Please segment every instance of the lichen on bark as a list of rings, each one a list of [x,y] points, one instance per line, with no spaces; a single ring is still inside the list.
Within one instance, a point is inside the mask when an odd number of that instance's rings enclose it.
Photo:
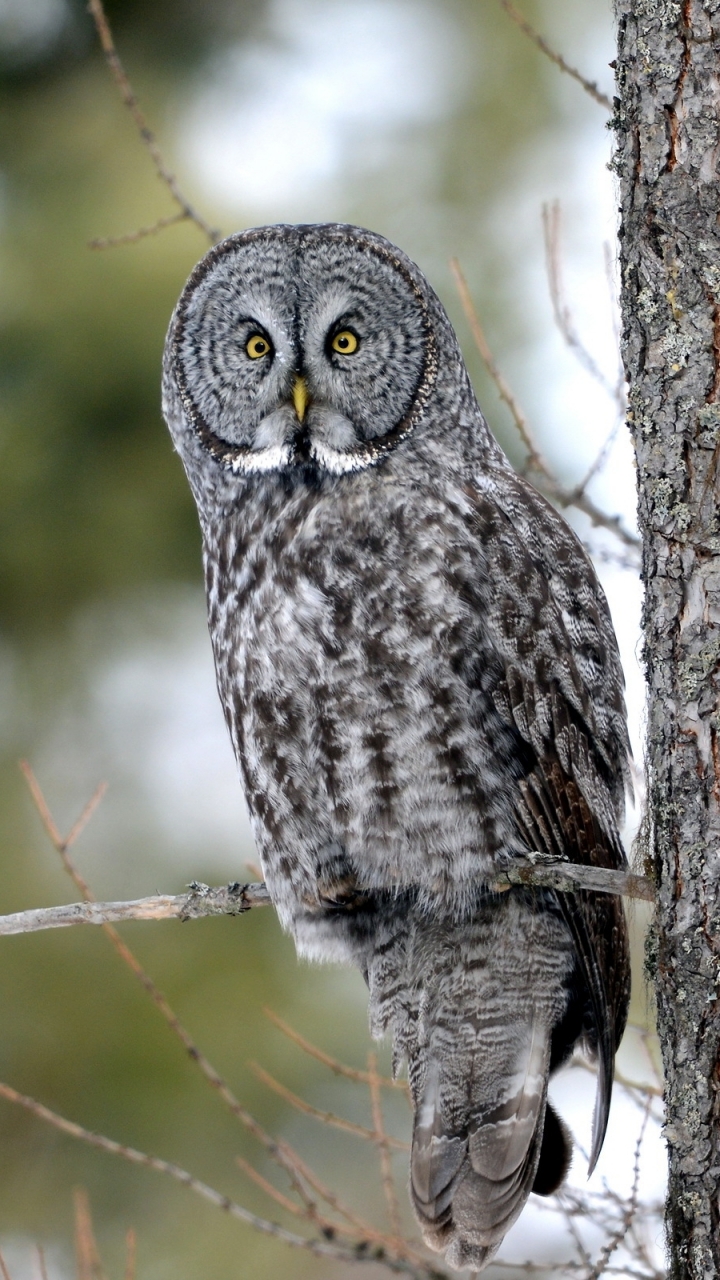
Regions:
[[[629,385],[629,423],[636,450],[639,522],[643,538],[644,654],[648,683],[647,753],[650,857],[658,886],[655,975],[659,1030],[664,1058],[670,1174],[667,1212],[671,1276],[707,1280],[720,1274],[720,718],[720,521],[718,503],[720,455],[720,190],[720,0],[617,0],[618,33],[615,168],[619,179],[623,353]]]

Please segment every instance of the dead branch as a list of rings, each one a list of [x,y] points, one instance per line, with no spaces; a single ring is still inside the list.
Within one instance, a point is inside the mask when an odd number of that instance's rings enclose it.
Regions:
[[[134,974],[184,1048],[188,1055],[237,1120],[264,1147],[268,1154],[285,1172],[300,1197],[309,1208],[312,1203],[297,1172],[299,1159],[288,1145],[276,1142],[241,1104],[225,1081],[195,1043],[165,998],[111,923],[102,923],[103,929],[120,958]],[[104,793],[104,783],[99,787],[66,837],[62,837],[50,811],[39,784],[28,762],[21,760],[21,767],[42,821],[52,842],[62,859],[64,867],[84,897],[85,903],[80,905],[91,909],[96,905],[92,892],[72,861],[69,850]],[[191,886],[191,894],[206,886],[195,886],[195,891]]]
[[[368,1085],[372,1082],[369,1072],[349,1067],[324,1052],[307,1040],[292,1028],[272,1010],[265,1006],[263,1012],[284,1035],[309,1055],[326,1066],[337,1075]],[[407,1092],[407,1086],[404,1081],[378,1075],[376,1079],[381,1086]]]
[[[564,341],[581,365],[605,391],[615,403],[619,418],[623,420],[627,409],[624,378],[620,378],[613,384],[605,375],[592,354],[582,341],[577,331],[572,312],[566,297],[562,272],[561,236],[562,214],[560,202],[556,200],[542,205],[542,217],[546,267],[554,319]]]
[[[501,5],[513,22],[540,50],[547,57],[563,72],[575,80],[589,95],[595,102],[612,112],[613,106],[610,98],[601,91],[595,83],[587,79],[548,44],[545,40],[522,16],[514,7],[510,0],[500,0]]]
[[[450,263],[464,312],[478,350],[485,364],[486,368],[498,391],[500,398],[508,407],[518,432],[527,450],[529,463],[536,470],[549,477],[550,472],[530,432],[527,418],[512,390],[501,373],[493,357],[458,259],[453,256]]]
[[[387,1256],[384,1251],[367,1242],[348,1247],[324,1240],[302,1237],[253,1213],[175,1164],[150,1155],[89,1130],[49,1109],[34,1099],[20,1093],[5,1083],[0,1083],[0,1096],[26,1110],[61,1132],[97,1149],[120,1157],[130,1163],[161,1173],[186,1187],[221,1211],[262,1233],[280,1240],[287,1244],[314,1254],[344,1262],[381,1262],[392,1271],[406,1274],[418,1280],[447,1280],[446,1274],[425,1266],[419,1268],[400,1258]]]
[[[318,1192],[350,1225],[331,1220],[321,1215],[317,1210],[312,1214],[304,1207],[297,1204],[285,1196],[242,1157],[236,1155],[236,1162],[239,1168],[276,1203],[295,1216],[310,1221],[317,1226],[328,1239],[341,1236],[356,1243],[360,1241],[370,1241],[388,1251],[401,1253],[404,1257],[413,1257],[422,1264],[426,1260],[403,1239],[395,1240],[358,1217],[340,1203],[334,1195],[326,1188]],[[313,1176],[312,1186],[317,1181]]]
[[[648,1099],[663,1098],[663,1089],[661,1083],[653,1084],[647,1082],[633,1080],[627,1077],[615,1067],[614,1080],[616,1084],[623,1087],[630,1093]],[[579,1054],[575,1054],[572,1058],[569,1065],[589,1072],[595,1076],[597,1068]]]
[[[631,1228],[638,1209],[638,1196],[640,1173],[640,1160],[645,1132],[651,1112],[652,1099],[650,1096],[646,1103],[642,1121],[635,1148],[633,1167],[633,1178],[630,1199],[622,1215],[620,1222],[601,1252],[594,1267],[589,1271],[586,1280],[599,1280],[606,1268],[612,1255],[624,1241]]]
[[[392,1165],[392,1155],[391,1144],[385,1129],[382,1104],[380,1079],[377,1072],[377,1058],[375,1053],[368,1052],[368,1074],[373,1122],[379,1154],[381,1177],[393,1239],[400,1243],[401,1239],[400,1213]]]
[[[177,223],[187,220],[187,216],[183,211],[177,214],[161,218],[150,226],[141,227],[132,232],[113,237],[101,237],[91,240],[88,247],[95,250],[102,250],[138,242],[142,239],[155,235],[166,228]]]
[[[127,1231],[126,1236],[126,1263],[125,1267],[124,1280],[136,1280],[137,1250],[137,1243],[136,1232],[131,1226]]]
[[[235,1162],[241,1171],[270,1198],[292,1215],[308,1220],[310,1212],[306,1206],[300,1205],[281,1192],[267,1179],[260,1174],[249,1161],[239,1155],[235,1155]],[[335,1224],[326,1219],[316,1219],[325,1231],[334,1231],[338,1229]]]
[[[324,1202],[351,1225],[356,1228],[356,1234],[363,1238],[387,1244],[388,1238],[361,1218],[337,1196],[297,1154],[292,1152],[297,1164],[297,1171],[300,1176]],[[281,1141],[279,1145],[285,1150],[286,1144]]]
[[[89,0],[88,8],[94,21],[104,56],[117,86],[124,104],[132,116],[142,142],[150,156],[157,176],[169,191],[172,198],[179,207],[181,213],[173,218],[161,219],[154,227],[141,229],[129,235],[90,242],[92,248],[104,248],[132,242],[155,232],[172,223],[187,220],[193,222],[213,245],[220,239],[221,233],[210,226],[183,194],[173,173],[168,169],[153,132],[148,125],[117,52],[108,20],[101,0]]]
[[[84,924],[107,926],[117,922],[178,919],[183,921],[221,915],[238,916],[252,908],[271,905],[270,895],[264,883],[250,884],[235,883],[215,888],[195,882],[185,895],[157,895],[130,901],[108,902],[87,901],[48,908],[34,909],[0,916],[0,936],[8,936]],[[615,894],[651,902],[655,900],[655,886],[649,878],[629,872],[567,863],[540,865],[517,862],[498,875],[489,887],[492,892],[502,892],[518,886],[543,888],[570,893],[585,890]]]
[[[355,1123],[333,1113],[319,1109],[304,1100],[278,1081],[257,1063],[251,1062],[249,1066],[258,1079],[296,1110],[325,1124],[379,1145],[384,1142],[400,1150],[409,1151],[409,1144],[401,1140],[385,1135],[381,1138],[375,1130]]]
[[[640,539],[625,528],[620,517],[609,515],[596,505],[584,490],[588,481],[598,470],[607,453],[607,441],[581,484],[571,489],[565,489],[560,485],[542,456],[530,432],[527,417],[494,360],[458,260],[453,258],[451,264],[463,308],[481,357],[502,401],[508,405],[514,422],[528,453],[526,464],[521,473],[533,472],[539,477],[538,484],[549,499],[562,508],[573,506],[582,511],[595,527],[602,527],[613,533],[625,545],[635,550],[640,548]]]
[[[75,1244],[77,1268],[77,1280],[106,1280],[93,1228],[91,1212],[87,1192],[81,1188],[76,1188],[74,1192],[75,1230]]]

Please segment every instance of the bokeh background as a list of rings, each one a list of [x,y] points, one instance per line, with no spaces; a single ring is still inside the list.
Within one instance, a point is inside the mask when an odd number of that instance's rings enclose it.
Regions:
[[[159,369],[165,329],[178,291],[207,244],[188,223],[129,246],[92,252],[89,240],[126,233],[174,212],[108,76],[88,14],[77,0],[0,0],[1,133],[0,188],[0,574],[2,609],[0,644],[0,913],[75,899],[29,800],[17,761],[30,759],[62,829],[67,829],[100,779],[109,792],[75,850],[82,870],[102,899],[179,891],[192,877],[214,883],[243,878],[253,853],[232,757],[216,698],[202,597],[198,529],[189,493],[159,412]],[[107,0],[117,46],[170,165],[203,216],[226,232],[267,221],[343,220],[367,225],[396,241],[420,263],[454,318],[489,423],[514,461],[523,459],[519,439],[472,345],[449,270],[450,255],[460,258],[494,351],[560,480],[577,483],[614,425],[614,403],[573,357],[554,326],[543,261],[541,205],[560,198],[563,210],[562,263],[578,329],[612,382],[618,374],[613,292],[602,249],[616,234],[607,114],[541,55],[491,0]],[[233,1163],[237,1152],[266,1164],[206,1086],[101,934],[81,929],[3,940],[0,946],[0,1078],[91,1128],[177,1162],[257,1210],[276,1215]],[[329,1052],[362,1066],[369,1046],[363,984],[354,973],[300,967],[269,910],[240,919],[128,926],[125,934],[207,1054],[264,1124],[286,1137],[363,1211],[383,1218],[372,1152],[300,1119],[256,1080],[247,1063],[254,1058],[317,1105],[369,1122],[368,1100],[291,1047],[262,1014],[267,1004]],[[139,1232],[139,1277],[341,1276],[342,1267],[291,1253],[228,1221],[178,1186],[76,1145],[3,1102],[0,1106],[0,1245],[15,1280],[36,1275],[32,1242],[45,1246],[53,1280],[72,1275],[71,1187],[87,1187],[102,1250],[114,1275],[121,1275],[124,1230]],[[607,0],[523,0],[523,12],[582,71],[612,93],[613,20]],[[570,516],[596,552],[623,648],[634,743],[641,754],[642,686],[637,663],[639,592],[636,572],[618,562],[614,540]],[[634,523],[634,481],[629,442],[621,430],[590,492],[609,510]],[[530,1213],[507,1242],[506,1257],[553,1256],[553,1230]],[[635,1138],[621,1104],[613,1119],[601,1173],[615,1176]],[[564,1111],[587,1138],[592,1080],[566,1088]],[[646,1017],[645,990],[638,980],[633,1014]],[[405,1133],[408,1118],[390,1106],[389,1123]],[[661,1179],[660,1146],[649,1178]]]

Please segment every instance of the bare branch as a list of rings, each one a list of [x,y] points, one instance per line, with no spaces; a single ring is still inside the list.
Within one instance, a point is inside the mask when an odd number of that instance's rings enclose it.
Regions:
[[[375,1242],[387,1245],[389,1238],[359,1217],[356,1213],[342,1202],[336,1194],[321,1181],[317,1174],[293,1151],[292,1155],[296,1163],[297,1172],[321,1199],[356,1229],[357,1234],[364,1239],[369,1239]],[[280,1142],[282,1148],[287,1150],[287,1144]]]
[[[26,911],[0,917],[0,936],[84,924],[106,925],[127,920],[153,920],[176,919],[185,920],[214,915],[239,915],[253,906],[270,905],[270,898],[263,884],[252,886],[231,886],[209,890],[198,896],[193,889],[188,895],[158,895],[133,901],[103,903],[85,902],[50,908]]]
[[[608,110],[612,112],[613,105],[609,97],[602,92],[595,83],[587,79],[550,46],[545,40],[517,11],[510,0],[500,0],[501,5],[518,28],[561,70],[579,83],[594,101]]]
[[[403,1259],[390,1257],[367,1242],[367,1247],[361,1247],[365,1242],[350,1248],[327,1241],[299,1236],[274,1223],[259,1217],[175,1164],[150,1155],[89,1130],[59,1115],[35,1100],[20,1093],[6,1084],[0,1082],[0,1096],[26,1110],[61,1132],[92,1147],[120,1157],[130,1163],[161,1173],[186,1187],[221,1211],[262,1233],[280,1240],[289,1245],[322,1256],[345,1262],[381,1262],[392,1271],[406,1274],[419,1280],[447,1280],[446,1274],[428,1267],[418,1268]]]
[[[165,998],[111,923],[100,922],[120,959],[129,967],[191,1059],[237,1120],[263,1145],[270,1157],[284,1169],[300,1196],[310,1205],[301,1182],[297,1179],[296,1164],[290,1156],[291,1149],[276,1142],[240,1103],[224,1080],[194,1042]],[[85,898],[85,904],[78,904],[82,909],[97,910],[92,892],[74,865],[67,848],[69,837],[63,842],[38,782],[28,762],[23,762],[22,768],[34,799],[47,830],[63,861],[64,867]],[[203,900],[207,886],[196,884],[191,887],[189,898]],[[242,889],[239,885],[228,886],[228,892]],[[78,828],[77,822],[70,835]],[[264,886],[258,886],[264,895]],[[181,914],[179,919],[189,918]]]
[[[379,1143],[380,1139],[376,1131],[355,1123],[333,1113],[319,1109],[304,1100],[278,1081],[257,1063],[251,1062],[250,1067],[256,1076],[269,1088],[298,1111],[320,1121],[320,1122],[374,1143]],[[409,1144],[401,1140],[386,1136],[384,1141],[397,1149],[409,1151]]]
[[[281,1192],[255,1169],[244,1157],[237,1155],[235,1161],[239,1168],[267,1195],[288,1212],[307,1220],[310,1216],[307,1205],[299,1205]],[[326,1229],[337,1230],[336,1224],[331,1224],[327,1221]]]
[[[293,1029],[270,1008],[266,1007],[262,1011],[284,1035],[309,1055],[326,1066],[336,1074],[363,1084],[370,1084],[371,1080],[369,1073],[361,1070],[349,1067],[318,1048]],[[407,1091],[407,1086],[404,1081],[378,1075],[377,1079],[381,1086]]]
[[[633,1094],[639,1094],[644,1097],[663,1098],[663,1089],[661,1084],[651,1084],[646,1082],[633,1080],[627,1077],[616,1068],[614,1074],[614,1082]],[[572,1057],[569,1066],[580,1068],[596,1076],[597,1072],[596,1067],[578,1054]]]
[[[555,478],[534,441],[528,426],[527,417],[519,405],[517,399],[497,367],[486,339],[466,283],[457,259],[451,259],[451,264],[464,310],[480,354],[502,400],[508,405],[517,429],[528,452],[528,460],[522,472],[534,471],[540,478],[538,482],[546,496],[563,508],[574,506],[588,516],[593,526],[607,529],[627,546],[637,550],[640,546],[640,538],[625,529],[620,516],[610,516],[597,506],[583,490],[587,477],[581,485],[569,490],[562,487]]]
[[[562,263],[560,245],[562,218],[561,206],[558,199],[542,205],[542,216],[546,264],[549,288],[555,322],[566,344],[582,366],[615,402],[619,417],[624,417],[627,408],[623,378],[612,384],[582,341],[577,331],[571,309],[566,298],[562,274]]]
[[[92,1220],[87,1192],[81,1188],[76,1188],[73,1195],[75,1216],[75,1243],[78,1280],[106,1280],[93,1229]]]
[[[175,221],[190,220],[202,231],[212,245],[220,239],[220,232],[208,224],[186,198],[180,189],[174,174],[168,169],[154,136],[145,119],[116,49],[107,17],[101,0],[89,0],[88,7],[94,21],[104,55],[124,103],[133,118],[142,142],[149,154],[158,177],[168,189],[173,199],[182,212],[180,217],[162,221],[166,226]],[[127,243],[160,229],[160,223],[153,229],[144,229],[129,237],[119,237],[113,241],[92,241],[92,247],[97,248],[112,244]]]
[[[401,1238],[400,1214],[392,1166],[392,1158],[391,1145],[385,1130],[382,1106],[380,1079],[377,1072],[377,1059],[375,1053],[368,1052],[368,1071],[373,1123],[379,1152],[381,1176],[392,1235],[399,1243]]]
[[[486,368],[498,391],[501,400],[508,406],[517,430],[528,452],[529,464],[537,471],[548,477],[550,472],[531,435],[527,418],[512,390],[501,373],[493,357],[458,259],[453,256],[450,263],[464,312],[478,350],[485,364]]]
[[[137,242],[147,237],[155,235],[164,229],[172,225],[189,220],[188,214],[184,212],[158,219],[152,226],[138,228],[136,231],[113,237],[96,238],[90,241],[88,247],[94,250],[102,250]]]
[[[392,1251],[398,1243],[359,1218],[337,1200],[336,1196],[319,1181],[303,1162],[299,1162],[298,1170],[323,1200],[348,1221],[348,1226],[329,1219],[319,1212],[316,1205],[298,1205],[282,1193],[241,1156],[236,1156],[236,1163],[269,1197],[295,1216],[300,1217],[317,1225],[327,1238],[339,1235],[355,1240],[370,1240]],[[401,1241],[397,1251],[409,1256],[413,1251],[406,1249]]]
[[[654,901],[656,892],[654,882],[648,878],[628,871],[586,866],[567,862],[526,864],[522,862],[508,866],[494,881],[492,888],[499,891],[512,886],[522,885],[551,888],[561,892],[574,892],[585,890],[615,894],[646,901]]]
[[[94,901],[24,911],[0,916],[0,936],[9,936],[83,924],[109,926],[113,923],[135,920],[154,921],[173,919],[186,920],[223,915],[237,916],[252,908],[271,905],[271,899],[264,883],[248,885],[234,884],[213,888],[195,882],[186,895],[157,895],[136,900],[101,903]],[[570,893],[585,890],[615,894],[646,901],[655,901],[655,886],[649,878],[625,871],[567,863],[556,863],[544,866],[517,862],[498,874],[490,886],[492,891],[501,892],[516,886],[549,888]],[[333,1060],[317,1051],[312,1054],[338,1073],[361,1080],[366,1075],[348,1068],[339,1071]],[[402,1088],[403,1084],[383,1079],[384,1084]],[[303,1038],[290,1035],[300,1043]]]
[[[126,1238],[126,1260],[124,1276],[124,1280],[136,1280],[137,1246],[136,1231],[131,1227],[127,1229]]]
[[[634,1152],[633,1177],[630,1199],[617,1228],[602,1250],[595,1265],[588,1273],[586,1280],[599,1280],[606,1268],[611,1256],[623,1242],[631,1227],[638,1208],[638,1193],[640,1173],[640,1157],[647,1124],[651,1114],[652,1098],[648,1098]]]

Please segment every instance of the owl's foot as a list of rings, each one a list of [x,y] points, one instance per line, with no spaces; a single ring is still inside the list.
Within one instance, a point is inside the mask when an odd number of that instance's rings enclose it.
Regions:
[[[345,876],[331,882],[318,881],[318,897],[324,908],[332,910],[353,910],[363,905],[367,900],[367,894],[362,891],[354,875],[350,873]]]

